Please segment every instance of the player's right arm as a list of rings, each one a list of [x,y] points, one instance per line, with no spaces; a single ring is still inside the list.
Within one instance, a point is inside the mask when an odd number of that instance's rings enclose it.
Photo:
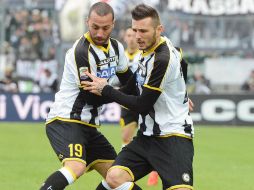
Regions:
[[[127,58],[125,54],[123,45],[120,43],[118,43],[119,54],[118,58],[119,56],[119,63],[117,67],[117,71],[116,74],[121,84],[122,85],[126,85],[128,81],[133,75],[132,71],[131,70],[128,66],[128,62]]]
[[[81,85],[81,81],[88,81],[91,79],[90,78],[84,75],[83,71],[88,70],[90,73],[91,71],[91,70],[88,60],[83,60],[85,64],[83,68],[79,67],[78,68],[77,60],[75,56],[75,48],[73,47],[66,53],[65,64],[65,71],[67,75],[64,80],[67,85],[67,87],[72,88],[73,85],[74,87],[80,91],[85,102],[90,105],[94,105],[99,106],[103,104],[111,102],[110,100],[106,100],[104,97],[93,94],[90,92],[83,89]]]

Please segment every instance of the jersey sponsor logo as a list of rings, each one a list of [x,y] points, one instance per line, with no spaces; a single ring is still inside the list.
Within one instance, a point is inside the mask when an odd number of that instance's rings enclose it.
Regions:
[[[109,64],[115,62],[117,63],[118,61],[118,57],[117,56],[114,56],[110,57],[100,61],[98,65],[99,66],[101,66]]]
[[[189,181],[190,183],[190,175],[187,173],[183,173],[182,176],[183,181],[188,183]]]
[[[85,73],[87,70],[88,72],[88,67],[80,67],[79,70],[80,76],[80,80],[84,80],[88,78],[88,77]]]
[[[116,67],[114,66],[115,67],[110,67],[106,69],[98,70],[97,73],[97,77],[102,78],[110,78],[115,75],[116,75]]]
[[[146,67],[140,63],[138,63],[138,70],[142,72],[143,76],[146,72]]]
[[[138,72],[136,75],[136,80],[138,84],[143,85],[145,81],[145,77],[141,76]]]
[[[142,62],[141,60],[138,64],[137,72],[136,76],[136,80],[138,84],[143,85],[145,81],[147,70],[147,68],[140,62]]]

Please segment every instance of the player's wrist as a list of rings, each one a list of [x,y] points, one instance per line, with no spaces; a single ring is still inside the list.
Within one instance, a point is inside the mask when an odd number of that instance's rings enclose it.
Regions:
[[[101,95],[103,96],[107,96],[110,91],[111,88],[114,88],[108,84],[107,84],[102,88]]]

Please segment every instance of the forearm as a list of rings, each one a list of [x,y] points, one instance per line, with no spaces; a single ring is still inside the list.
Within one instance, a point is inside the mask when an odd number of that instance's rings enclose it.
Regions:
[[[118,90],[124,93],[125,94],[133,95],[137,95],[136,88],[136,73],[134,73],[130,79],[128,81],[126,85],[123,86]]]
[[[131,77],[132,79],[133,74],[131,70],[128,68],[128,70],[126,72],[122,73],[116,73],[117,76],[121,84],[123,85],[127,84],[128,81]]]
[[[102,96],[99,96],[89,92],[90,91],[85,91],[83,92],[84,94],[84,98],[87,104],[91,105],[100,106],[104,104],[110,103],[114,101],[109,98],[106,98]]]
[[[140,96],[128,95],[123,93],[123,92],[116,90],[112,87],[108,85],[107,85],[103,88],[102,92],[102,96],[104,96],[107,100],[107,98],[116,102],[132,110],[141,114],[148,114],[148,113],[151,109],[156,101],[160,95],[160,91],[156,91],[145,88]]]

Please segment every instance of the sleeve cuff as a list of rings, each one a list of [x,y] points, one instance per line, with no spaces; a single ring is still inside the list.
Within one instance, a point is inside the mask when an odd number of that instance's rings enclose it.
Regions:
[[[112,88],[113,90],[113,87],[109,85],[107,85],[103,88],[102,92],[102,96],[109,96],[111,91]]]

